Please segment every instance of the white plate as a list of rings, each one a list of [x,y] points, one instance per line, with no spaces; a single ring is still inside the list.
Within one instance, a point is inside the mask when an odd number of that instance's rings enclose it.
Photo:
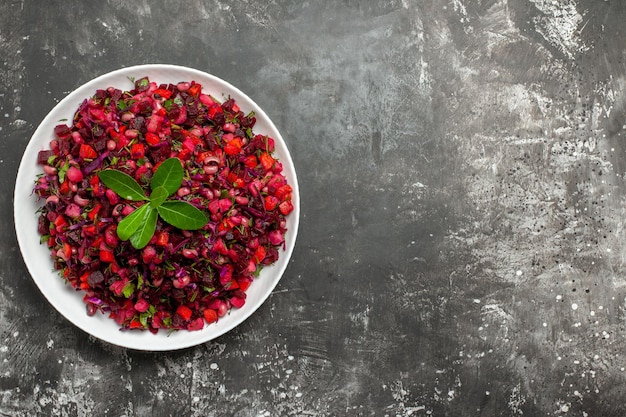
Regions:
[[[52,306],[76,326],[97,338],[115,345],[138,350],[157,351],[173,350],[194,346],[211,340],[227,332],[240,324],[257,310],[267,298],[280,280],[289,262],[295,243],[299,222],[299,192],[295,169],[286,145],[278,130],[263,110],[240,90],[228,83],[207,73],[185,67],[171,65],[151,64],[120,69],[101,76],[83,85],[64,98],[45,118],[36,130],[26,148],[19,167],[14,196],[14,208],[15,224],[18,242],[27,267],[36,284]],[[49,249],[40,243],[40,237],[37,231],[38,218],[35,212],[41,204],[32,192],[37,174],[41,172],[41,167],[36,164],[38,151],[48,149],[55,125],[72,120],[75,111],[84,99],[93,95],[96,90],[113,86],[125,91],[134,87],[129,78],[138,79],[145,76],[158,83],[175,83],[194,80],[202,84],[203,90],[218,98],[233,97],[245,114],[254,110],[257,121],[254,129],[256,133],[269,135],[275,139],[275,155],[283,164],[283,172],[293,189],[293,212],[288,216],[285,252],[281,252],[278,260],[273,266],[265,267],[249,288],[245,305],[239,309],[233,309],[223,318],[199,331],[181,331],[170,333],[162,331],[155,335],[147,331],[121,331],[116,323],[100,312],[90,318],[87,314],[82,292],[77,293],[54,271]]]

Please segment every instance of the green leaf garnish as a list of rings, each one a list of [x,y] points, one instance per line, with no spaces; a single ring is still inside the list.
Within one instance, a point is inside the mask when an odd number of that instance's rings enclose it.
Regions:
[[[188,202],[177,200],[167,200],[167,198],[176,192],[182,183],[184,173],[181,162],[176,158],[169,158],[161,163],[154,174],[150,182],[151,194],[147,197],[141,186],[130,176],[120,171],[109,169],[101,171],[98,175],[102,182],[122,198],[132,201],[148,201],[149,203],[142,205],[118,223],[117,232],[119,238],[124,241],[129,240],[134,248],[141,249],[147,245],[154,234],[159,215],[166,222],[182,230],[196,230],[201,228],[209,221],[204,213]]]
[[[157,220],[158,216],[157,212],[151,207],[149,207],[145,215],[144,220],[139,227],[130,237],[130,242],[134,248],[139,249],[143,248],[147,245],[154,234],[156,227]]]
[[[103,183],[121,197],[127,200],[135,201],[150,200],[145,195],[140,185],[129,175],[120,171],[111,169],[107,169],[98,173],[98,176]]]
[[[58,170],[58,172],[59,182],[62,183],[65,181],[65,176],[69,168],[70,167],[68,162],[66,161]]]
[[[118,237],[122,240],[128,240],[139,228],[144,221],[145,221],[146,213],[150,208],[149,204],[145,204],[134,211],[126,217],[120,221],[118,225],[117,230]]]
[[[153,191],[158,187],[164,187],[168,192],[168,196],[176,192],[182,183],[183,175],[183,169],[179,159],[177,158],[169,158],[161,163],[152,178],[150,186]]]
[[[122,292],[125,298],[130,298],[134,292],[135,290],[135,284],[132,282],[128,282],[124,287],[122,290]]]
[[[185,230],[196,230],[203,227],[207,222],[207,218],[204,213],[189,203],[184,201],[173,200],[165,202],[157,208],[157,210],[162,219],[173,226]]]
[[[165,187],[161,186],[155,188],[154,187],[150,196],[150,204],[152,208],[156,208],[162,204],[164,203],[167,198],[171,193],[168,192]]]

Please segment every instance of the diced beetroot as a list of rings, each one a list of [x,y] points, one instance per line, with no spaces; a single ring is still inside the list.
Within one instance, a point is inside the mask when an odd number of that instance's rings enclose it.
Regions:
[[[54,156],[55,155],[54,151],[50,150],[42,150],[38,152],[37,159],[37,164],[42,165],[44,165],[48,163],[49,158]]]
[[[282,233],[279,230],[275,230],[268,233],[270,243],[275,246],[279,245],[284,241],[284,237]]]
[[[189,323],[187,326],[187,330],[192,331],[196,331],[201,330],[204,326],[204,320],[201,318],[197,318]]]
[[[71,134],[70,128],[66,125],[64,124],[60,124],[56,126],[55,125],[54,132],[55,136],[59,139],[66,140],[70,138]]]
[[[231,305],[236,308],[242,308],[245,303],[245,298],[236,297],[232,297],[229,301],[230,301]]]

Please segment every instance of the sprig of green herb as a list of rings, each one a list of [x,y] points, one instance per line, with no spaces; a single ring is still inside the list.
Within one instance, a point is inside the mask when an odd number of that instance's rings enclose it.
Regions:
[[[151,193],[149,197],[135,179],[123,172],[113,169],[107,169],[99,172],[98,176],[103,183],[117,194],[124,199],[132,201],[147,201],[145,203],[119,222],[117,229],[117,234],[121,240],[129,240],[133,247],[139,250],[148,244],[155,232],[158,217],[173,226],[183,230],[196,230],[202,228],[207,222],[207,218],[204,213],[186,201],[167,199],[176,192],[182,183],[183,177],[183,168],[178,158],[169,158],[159,165],[150,182]]]

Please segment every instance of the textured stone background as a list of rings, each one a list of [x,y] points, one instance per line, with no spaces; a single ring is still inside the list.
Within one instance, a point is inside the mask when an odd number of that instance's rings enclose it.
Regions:
[[[472,416],[556,415],[569,416],[625,416],[626,372],[626,253],[621,244],[624,234],[626,83],[626,3],[616,0],[390,0],[307,2],[295,1],[123,1],[5,0],[0,3],[0,191],[9,197],[22,152],[39,122],[58,101],[79,85],[110,70],[141,63],[177,63],[209,72],[237,85],[267,111],[288,143],[298,171],[302,196],[301,228],[291,265],[267,303],[241,326],[213,342],[174,353],[145,353],[116,348],[87,336],[50,308],[26,271],[14,236],[12,199],[0,199],[0,351],[0,415],[7,416]]]

